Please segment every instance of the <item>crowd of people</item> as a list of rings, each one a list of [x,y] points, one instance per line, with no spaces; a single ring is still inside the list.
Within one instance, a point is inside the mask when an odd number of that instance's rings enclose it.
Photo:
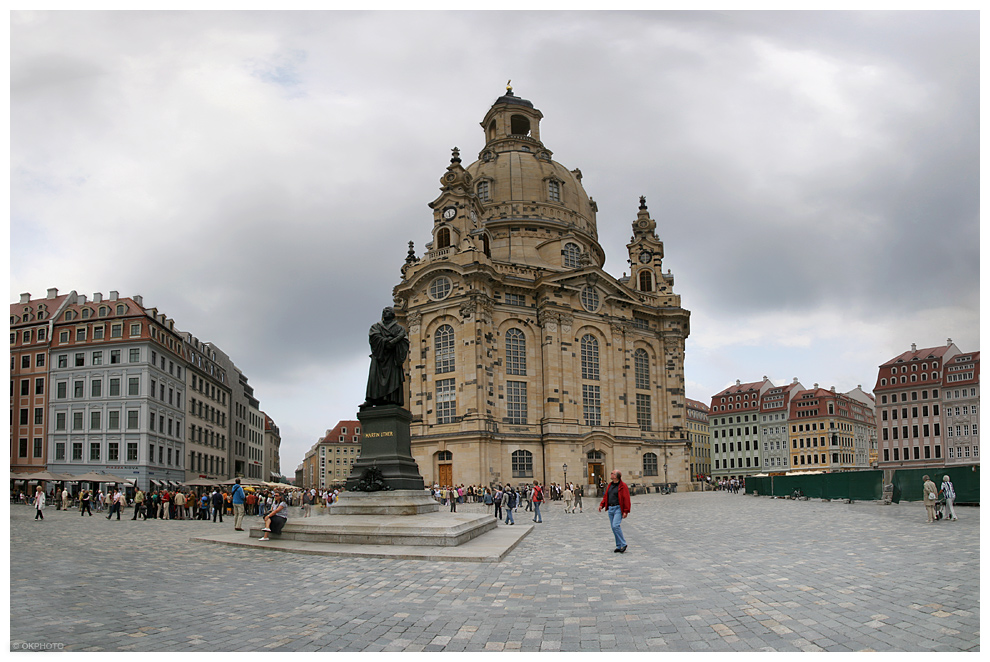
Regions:
[[[219,486],[203,489],[160,489],[152,490],[132,489],[128,492],[118,487],[110,486],[94,490],[84,489],[73,494],[65,487],[60,489],[50,488],[47,492],[39,484],[31,498],[22,489],[11,496],[18,502],[33,505],[38,512],[34,519],[43,519],[45,507],[54,507],[59,510],[77,509],[82,517],[98,513],[109,519],[130,515],[130,519],[191,520],[222,522],[225,515],[229,517],[236,515],[236,505],[242,505],[244,514],[265,517],[277,504],[277,495],[284,493],[283,499],[286,507],[295,506],[300,508],[302,517],[311,516],[314,508],[325,508],[336,502],[339,490],[317,490],[241,489],[241,504],[237,495],[238,486]]]

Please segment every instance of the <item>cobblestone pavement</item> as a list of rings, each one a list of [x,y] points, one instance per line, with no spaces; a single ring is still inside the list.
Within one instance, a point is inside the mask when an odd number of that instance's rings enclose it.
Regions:
[[[547,505],[542,523],[501,563],[459,563],[307,556],[188,542],[191,536],[221,524],[193,521],[115,521],[46,509],[46,519],[35,523],[30,506],[10,507],[11,651],[46,643],[77,651],[503,651],[880,651],[979,651],[979,508],[958,508],[961,521],[926,524],[923,506],[781,500],[717,492],[634,496],[632,514],[622,525],[630,546],[626,554],[616,554],[606,518],[588,498],[583,513],[565,514],[560,502]],[[471,503],[460,509],[484,509]]]

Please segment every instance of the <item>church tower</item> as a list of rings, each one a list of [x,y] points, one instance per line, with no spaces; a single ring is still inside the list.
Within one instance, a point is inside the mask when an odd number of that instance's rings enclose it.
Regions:
[[[618,468],[629,483],[690,482],[683,367],[690,315],[673,291],[673,277],[660,271],[664,251],[642,197],[628,248],[634,272],[620,281],[604,271],[605,255],[598,241],[596,203],[584,190],[581,171],[558,164],[541,139],[542,112],[507,88],[481,120],[485,143],[475,162],[463,167],[457,147],[440,179],[440,195],[428,205],[434,211],[431,236],[422,255],[417,255],[412,241],[394,296],[398,320],[409,330],[408,394],[413,454],[426,481],[443,485],[564,482],[595,486]]]

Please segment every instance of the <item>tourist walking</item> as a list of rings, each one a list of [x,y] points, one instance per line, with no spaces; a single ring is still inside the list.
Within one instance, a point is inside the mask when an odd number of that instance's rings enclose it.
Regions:
[[[565,485],[563,492],[563,498],[565,502],[565,513],[572,513],[573,491],[569,485]]]
[[[534,516],[533,521],[537,523],[542,523],[541,506],[544,501],[544,492],[538,481],[534,481],[533,491],[531,499],[534,507]]]
[[[81,517],[88,513],[90,517],[92,517],[91,504],[91,494],[89,490],[83,490],[81,497]]]
[[[937,500],[937,488],[934,482],[931,481],[928,475],[923,475],[924,482],[923,487],[923,502],[926,508],[927,516],[927,523],[933,523],[936,521],[935,516],[935,508]]]
[[[240,483],[240,478],[235,478],[235,483],[232,490],[232,500],[234,512],[234,531],[243,531],[242,524],[245,513],[245,505],[246,499],[244,491]]]
[[[627,543],[623,535],[621,528],[622,519],[626,518],[631,510],[630,494],[627,486],[621,479],[621,472],[615,469],[611,473],[611,480],[606,489],[601,503],[598,508],[599,512],[606,507],[616,546],[614,552],[623,553],[627,550]]]
[[[217,518],[219,515],[219,522],[223,524],[223,507],[224,501],[222,493],[218,491],[214,491],[212,497],[213,515],[212,519],[213,523],[217,523]]]
[[[956,497],[953,484],[952,484],[948,475],[944,475],[942,484],[941,485],[941,492],[942,496],[945,501],[945,518],[948,520],[957,521],[958,519],[954,511],[954,500]]]
[[[116,512],[118,522],[120,519],[120,513],[122,505],[122,499],[120,490],[118,488],[110,498],[110,504],[109,513],[107,517],[109,521],[113,516]]]
[[[68,510],[69,504],[69,493],[67,487],[63,487],[61,494],[61,507],[63,511]]]
[[[139,488],[136,493],[134,501],[134,511],[133,515],[132,520],[137,520],[139,513],[142,517],[144,516],[143,507],[145,496],[144,492]]]
[[[493,498],[494,508],[494,514],[497,521],[501,521],[502,517],[502,505],[504,494],[500,486],[497,487]]]
[[[43,511],[45,507],[46,499],[45,493],[41,485],[38,485],[36,491],[35,497],[33,502],[36,510],[35,520],[44,520]]]
[[[176,512],[176,519],[181,520],[185,519],[186,495],[180,491],[176,491],[173,498]]]
[[[508,525],[514,525],[514,518],[513,511],[518,502],[518,496],[515,490],[511,486],[509,483],[506,486],[507,501],[506,516],[505,523]]]
[[[574,506],[572,509],[572,513],[576,510],[583,513],[583,504],[582,500],[583,494],[583,487],[579,486],[573,486],[574,502]]]

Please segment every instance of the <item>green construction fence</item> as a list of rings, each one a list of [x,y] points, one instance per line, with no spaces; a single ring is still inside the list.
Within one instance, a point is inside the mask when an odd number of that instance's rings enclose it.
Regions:
[[[797,490],[811,498],[868,500],[882,500],[884,471],[879,470],[830,473],[750,477],[745,477],[745,489],[746,493],[774,496],[789,496]],[[940,486],[943,475],[950,475],[957,496],[956,504],[979,503],[979,485],[980,477],[978,464],[969,466],[893,470],[893,501],[920,501],[922,497],[922,476],[927,474]]]

